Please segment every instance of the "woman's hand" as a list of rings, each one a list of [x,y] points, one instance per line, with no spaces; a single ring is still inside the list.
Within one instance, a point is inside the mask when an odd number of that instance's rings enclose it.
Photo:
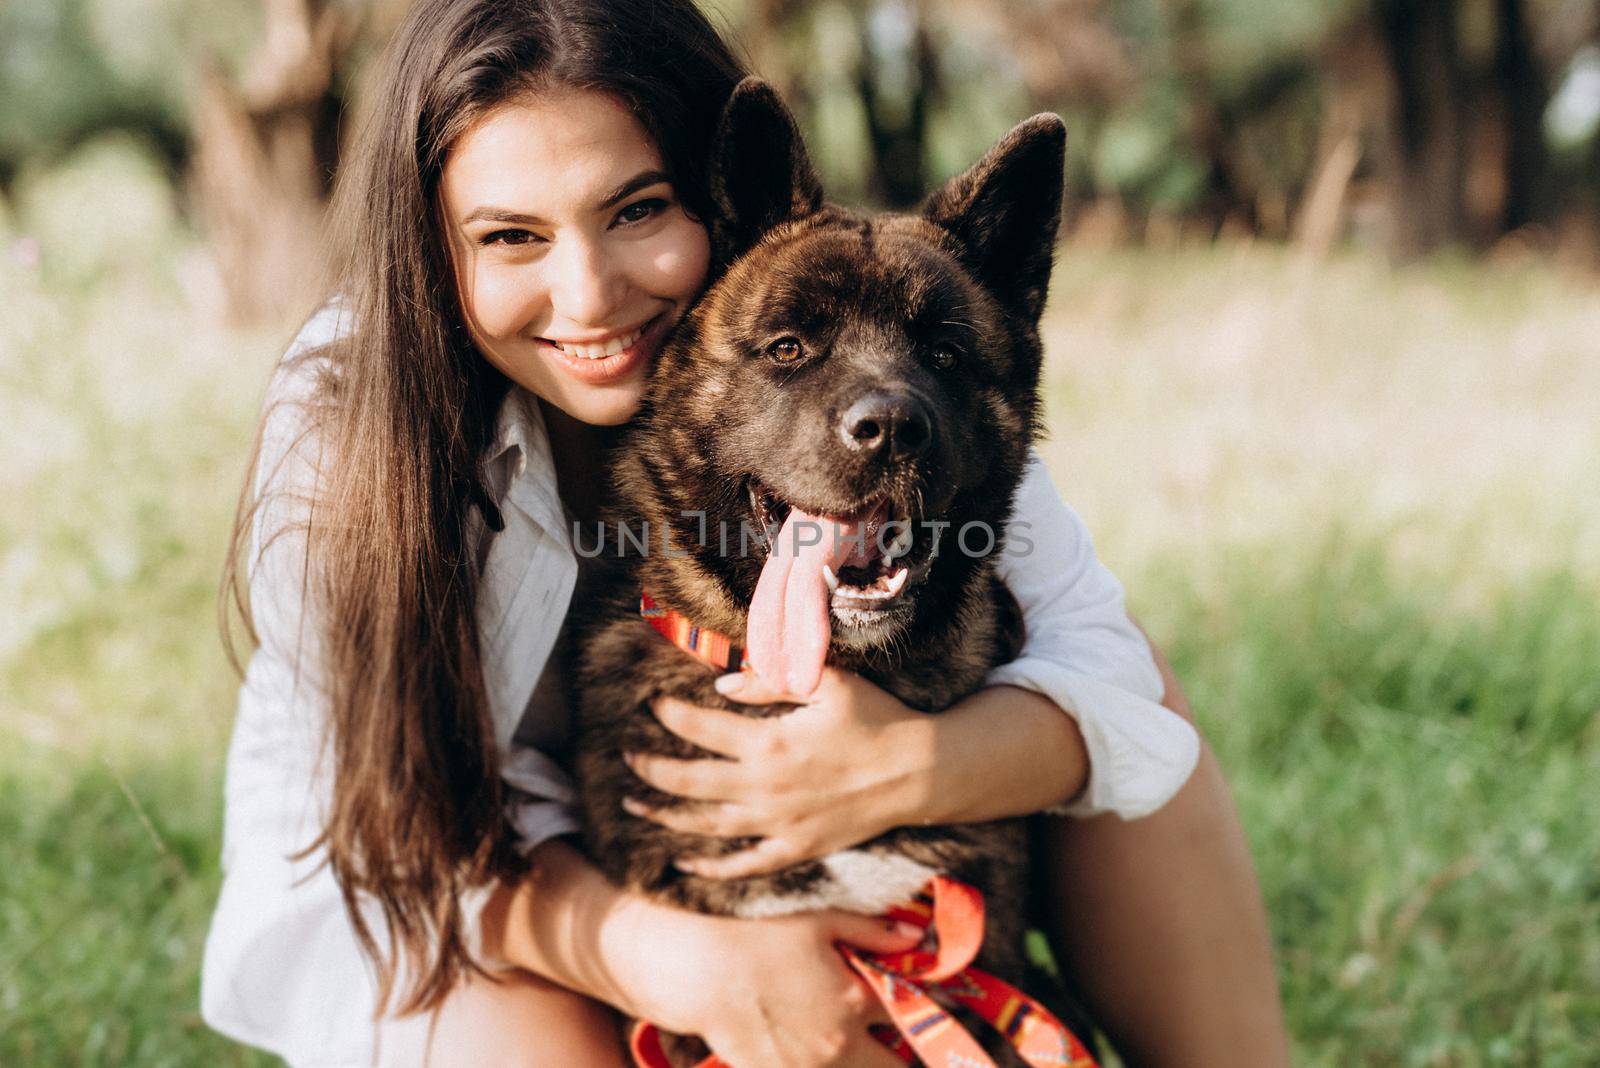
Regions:
[[[860,676],[828,666],[814,693],[802,699],[768,690],[752,673],[724,676],[717,685],[729,699],[750,705],[785,701],[798,706],[785,716],[757,718],[662,697],[653,706],[656,717],[671,732],[727,759],[680,760],[653,755],[626,755],[632,770],[651,786],[695,803],[656,808],[625,799],[627,811],[681,832],[718,837],[759,836],[757,845],[725,856],[684,859],[679,866],[702,877],[725,879],[764,873],[853,846],[898,826],[987,821],[1035,813],[1079,795],[1087,782],[1089,757],[1075,720],[1040,694],[1006,685],[982,688],[934,717],[916,712]]]
[[[631,799],[623,804],[628,811],[684,833],[721,837],[759,836],[763,839],[751,848],[721,857],[682,860],[680,868],[708,878],[735,878],[773,871],[858,844],[904,823],[916,813],[933,757],[932,720],[856,674],[828,666],[816,690],[802,698],[771,691],[750,671],[719,678],[718,689],[729,699],[746,704],[793,703],[798,706],[786,715],[759,719],[663,696],[654,703],[655,716],[673,733],[728,760],[679,760],[655,755],[625,754],[631,767],[647,784],[696,803],[653,809]]]
[[[904,952],[917,944],[921,933],[907,925],[836,911],[754,920],[712,917],[638,900],[618,917],[607,933],[624,941],[628,951],[607,956],[622,963],[618,983],[628,991],[635,1012],[666,1030],[701,1036],[721,1060],[737,1068],[808,1068],[826,1066],[897,1068],[902,1063],[867,1032],[868,1024],[888,1021],[881,1005],[834,947],[839,941],[876,953]]]

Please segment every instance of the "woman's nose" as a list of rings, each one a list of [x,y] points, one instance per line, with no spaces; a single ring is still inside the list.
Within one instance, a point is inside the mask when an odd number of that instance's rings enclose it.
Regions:
[[[550,289],[553,312],[557,319],[582,327],[601,327],[613,325],[610,320],[626,298],[627,286],[626,279],[616,263],[599,242],[575,238],[564,244],[558,242],[554,250],[556,261]]]

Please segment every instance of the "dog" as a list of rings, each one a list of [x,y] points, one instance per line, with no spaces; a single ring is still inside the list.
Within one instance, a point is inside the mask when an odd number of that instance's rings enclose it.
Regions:
[[[781,716],[794,706],[753,707],[726,702],[711,686],[718,672],[666,639],[641,611],[641,599],[751,650],[762,674],[814,682],[822,659],[866,677],[911,707],[933,715],[979,687],[990,668],[1014,657],[1021,644],[1021,614],[992,567],[1040,421],[1041,317],[1061,207],[1065,129],[1057,116],[1039,115],[1017,126],[975,165],[937,189],[919,213],[863,216],[826,202],[791,115],[766,83],[750,78],[733,93],[721,119],[711,162],[714,281],[656,357],[638,414],[616,450],[601,550],[587,566],[568,629],[565,675],[574,716],[573,759],[588,851],[613,882],[685,908],[730,916],[771,916],[834,907],[875,915],[911,897],[934,874],[949,875],[983,892],[989,923],[977,966],[1018,983],[1028,972],[1023,949],[1028,861],[1023,821],[897,829],[850,850],[763,876],[721,881],[685,874],[673,861],[740,850],[753,842],[684,835],[622,811],[624,795],[658,806],[679,802],[644,785],[620,759],[626,750],[689,758],[710,756],[662,728],[648,706],[662,694],[755,716]],[[798,517],[835,524],[856,543],[822,548],[784,544]],[[796,617],[792,602],[798,588],[817,602]]]

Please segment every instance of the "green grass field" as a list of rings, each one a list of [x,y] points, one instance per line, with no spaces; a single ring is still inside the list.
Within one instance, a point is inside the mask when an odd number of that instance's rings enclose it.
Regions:
[[[1051,465],[1129,587],[1132,606],[1171,655],[1236,789],[1267,893],[1299,1064],[1592,1066],[1600,1061],[1600,560],[1593,467],[1600,436],[1590,409],[1600,390],[1600,303],[1595,286],[1536,267],[1443,263],[1401,272],[1360,256],[1307,266],[1274,249],[1242,247],[1122,253],[1064,250],[1049,322]],[[0,207],[0,279],[8,304],[0,334],[0,419],[8,445],[0,491],[0,843],[0,1065],[222,1065],[263,1061],[209,1033],[197,1017],[197,969],[216,876],[222,762],[236,683],[216,642],[216,574],[265,376],[284,336],[230,333],[207,314],[211,281],[149,183],[130,180],[59,215],[44,197],[15,209],[44,247],[40,264]]]

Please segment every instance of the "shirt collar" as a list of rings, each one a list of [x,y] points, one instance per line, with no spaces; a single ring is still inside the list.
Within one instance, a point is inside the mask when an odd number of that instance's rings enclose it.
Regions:
[[[566,544],[565,513],[559,498],[555,467],[547,430],[537,400],[523,388],[513,385],[508,391],[497,414],[495,434],[483,460],[488,479],[488,489],[497,506],[503,509],[509,503],[518,507],[557,541]]]

